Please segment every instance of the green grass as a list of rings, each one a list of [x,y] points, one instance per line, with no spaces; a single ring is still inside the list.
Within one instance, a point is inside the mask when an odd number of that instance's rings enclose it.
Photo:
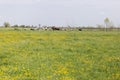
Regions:
[[[25,31],[23,30],[17,31],[10,29],[0,29],[0,80],[119,80],[120,78],[120,32],[110,31],[111,32],[95,31],[81,31],[83,32],[75,31],[31,31],[29,30]]]

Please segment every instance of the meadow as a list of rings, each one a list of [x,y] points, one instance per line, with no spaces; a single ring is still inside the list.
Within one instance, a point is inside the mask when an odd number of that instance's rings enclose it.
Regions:
[[[11,29],[0,29],[0,80],[120,80],[120,32],[116,31],[110,31],[106,32],[102,31],[41,31],[19,30],[19,31]]]

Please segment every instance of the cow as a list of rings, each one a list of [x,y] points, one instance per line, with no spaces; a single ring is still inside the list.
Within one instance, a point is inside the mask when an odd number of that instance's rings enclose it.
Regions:
[[[36,29],[31,28],[30,30],[34,31]]]
[[[50,29],[55,30],[59,30],[61,29],[57,27],[53,27]]]
[[[82,31],[82,29],[80,28],[77,30]]]

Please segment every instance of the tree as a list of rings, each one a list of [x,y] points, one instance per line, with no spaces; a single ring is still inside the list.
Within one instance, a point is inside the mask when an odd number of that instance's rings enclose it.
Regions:
[[[20,25],[20,28],[25,28],[27,26],[23,25]]]
[[[97,24],[97,28],[102,31],[104,31],[104,25],[100,24]]]
[[[105,18],[104,22],[105,24],[105,30],[106,32],[108,28],[110,30],[115,27],[114,26],[113,22],[108,19],[110,18]]]
[[[4,27],[7,27],[5,28],[10,27],[10,23],[8,22],[4,22]]]
[[[109,28],[111,23],[109,19],[110,18],[106,18],[104,20],[105,26],[105,30],[106,32],[108,27]]]
[[[19,26],[17,24],[12,26],[15,28],[18,28]]]

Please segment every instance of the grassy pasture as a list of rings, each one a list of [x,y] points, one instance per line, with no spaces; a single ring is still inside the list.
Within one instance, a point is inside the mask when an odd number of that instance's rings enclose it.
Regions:
[[[10,29],[0,29],[0,80],[119,80],[120,78],[120,32],[110,31],[111,32],[95,31],[81,31],[83,32],[75,31],[31,31],[29,30],[25,31],[23,30],[17,31]]]

